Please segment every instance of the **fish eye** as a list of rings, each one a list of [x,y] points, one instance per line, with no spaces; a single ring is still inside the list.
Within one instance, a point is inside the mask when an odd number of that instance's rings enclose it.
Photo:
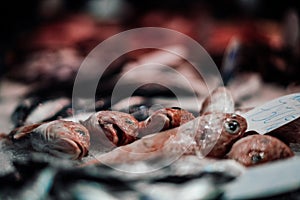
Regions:
[[[238,122],[235,120],[229,120],[231,121],[227,121],[224,123],[224,127],[226,131],[230,134],[237,134],[240,130],[240,126],[239,122]]]
[[[264,153],[257,153],[259,154],[255,154],[251,156],[251,160],[253,164],[254,162],[254,164],[259,162],[263,160],[264,158]]]
[[[83,136],[85,136],[86,135],[84,131],[82,130],[77,130],[79,129],[75,130],[76,132]]]
[[[134,122],[131,120],[127,118],[125,119],[125,123],[132,125],[134,125]]]

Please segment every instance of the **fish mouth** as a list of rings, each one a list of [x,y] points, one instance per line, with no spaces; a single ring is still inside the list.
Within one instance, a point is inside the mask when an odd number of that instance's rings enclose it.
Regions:
[[[126,133],[121,127],[116,124],[111,124],[108,126],[102,125],[101,123],[100,127],[103,129],[106,136],[112,143],[118,146],[125,145],[123,144],[127,144],[135,139],[134,138],[134,137]]]
[[[126,132],[125,130],[120,127],[121,126],[116,125],[115,129],[117,130],[117,134],[119,139],[118,144],[119,145],[125,145],[131,143],[136,140],[136,136],[132,135],[132,130],[127,133]]]
[[[77,160],[75,159],[80,159],[88,155],[88,150],[79,142],[68,138],[64,138],[48,146],[48,152],[56,156],[63,158],[67,158]]]
[[[87,156],[89,151],[88,150],[88,149],[84,147],[85,146],[80,143],[76,141],[74,141],[77,145],[77,146],[80,150],[80,154],[78,156],[79,159],[83,158],[81,157],[86,157]]]

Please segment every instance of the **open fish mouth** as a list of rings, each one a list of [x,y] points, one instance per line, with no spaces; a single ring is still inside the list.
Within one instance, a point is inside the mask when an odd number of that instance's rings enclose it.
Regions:
[[[134,141],[134,137],[127,134],[125,130],[123,130],[123,128],[116,124],[110,124],[106,125],[104,124],[100,124],[101,129],[103,130],[107,138],[114,144],[118,146],[125,145],[123,144],[127,144],[130,142]]]
[[[63,138],[58,141],[47,145],[46,144],[45,150],[51,154],[61,158],[72,159],[80,159],[88,154],[88,150],[79,142],[68,138]]]

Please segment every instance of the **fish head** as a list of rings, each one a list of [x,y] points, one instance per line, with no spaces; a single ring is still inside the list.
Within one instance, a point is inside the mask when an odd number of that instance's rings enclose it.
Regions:
[[[183,109],[176,107],[172,107],[168,108],[163,108],[156,111],[152,114],[144,121],[140,122],[139,136],[143,136],[170,129],[178,127],[183,124],[194,119],[195,118],[193,114]]]
[[[49,153],[58,157],[72,159],[80,159],[83,157],[88,155],[90,144],[90,137],[89,132],[84,126],[79,123],[68,121],[60,120],[56,120],[51,122],[44,124],[40,126],[34,130],[34,135],[33,133],[31,139],[32,147],[36,150],[41,151],[45,151]]]
[[[232,113],[208,113],[201,116],[199,122],[199,127],[195,137],[197,145],[201,148],[201,155],[205,155],[216,158],[221,158],[225,156],[234,142],[243,136],[247,128],[247,124],[246,119],[239,115]]]
[[[99,125],[102,129],[105,134],[114,144],[118,146],[127,144],[133,142],[136,138],[138,134],[138,121],[131,115],[127,113],[116,111],[101,111],[97,113],[97,118]]]

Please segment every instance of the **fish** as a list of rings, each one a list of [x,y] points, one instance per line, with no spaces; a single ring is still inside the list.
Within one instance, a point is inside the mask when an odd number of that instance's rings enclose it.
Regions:
[[[147,118],[146,120],[139,122],[139,131],[138,129],[139,135],[137,136],[141,137],[154,133],[177,127],[195,118],[193,114],[185,110],[178,107],[172,107],[170,108],[163,108],[156,111]]]
[[[245,118],[240,115],[233,113],[210,113],[203,116],[207,119],[202,122],[204,129],[200,129],[202,134],[196,134],[196,153],[200,151],[201,152],[200,157],[206,156],[212,158],[223,158],[231,148],[234,143],[238,140],[243,137],[247,129],[247,122]],[[217,136],[216,132],[221,131],[216,139],[212,136]]]
[[[206,155],[213,158],[223,158],[230,149],[231,145],[237,140],[243,136],[247,128],[247,121],[241,116],[230,113],[208,113],[198,117],[178,127],[146,136],[130,144],[116,148],[109,152],[102,154],[95,155],[95,159],[88,161],[81,166],[85,166],[95,164],[110,164],[131,163],[137,161],[145,161],[163,157],[174,158],[184,154],[193,154],[202,158]]]
[[[101,111],[94,113],[87,119],[79,122],[87,128],[91,135],[91,141],[93,149],[97,149],[99,151],[108,151],[115,147],[128,144],[135,141],[138,135],[138,130],[139,124],[137,120],[133,116],[129,114],[124,112],[105,110],[106,111]]]
[[[69,159],[76,160],[88,155],[89,148],[90,144],[90,136],[88,130],[84,126],[79,123],[69,121],[59,120],[49,122],[32,124],[19,127],[13,130],[8,134],[6,138],[7,140],[6,144],[10,145],[14,148],[16,148],[28,150],[32,150],[40,152],[48,153],[57,157]]]
[[[274,137],[266,135],[261,135],[255,134],[257,135],[253,135],[247,136],[241,139],[234,144],[233,144],[232,148],[228,154],[228,159],[233,159],[244,165],[248,167],[250,166],[254,166],[273,161],[288,158],[294,156],[293,151],[284,143],[278,139]]]

